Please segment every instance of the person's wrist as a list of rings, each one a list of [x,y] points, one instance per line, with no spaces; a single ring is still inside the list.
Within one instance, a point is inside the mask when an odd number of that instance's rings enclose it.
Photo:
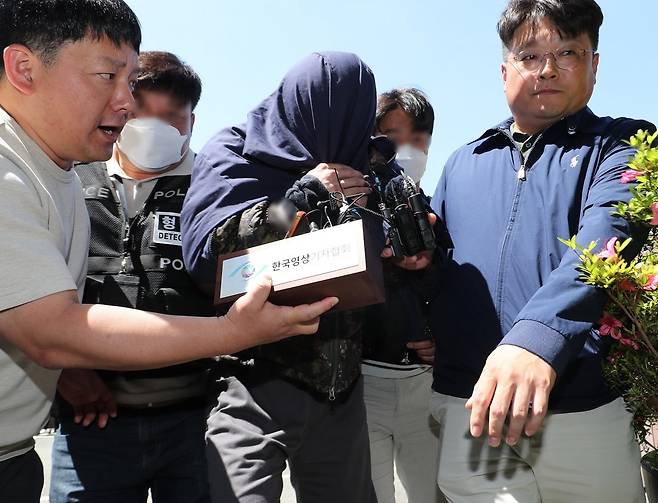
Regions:
[[[227,355],[238,351],[244,348],[239,348],[239,342],[236,324],[233,322],[228,315],[218,316],[215,319],[216,324],[217,346],[216,356]]]

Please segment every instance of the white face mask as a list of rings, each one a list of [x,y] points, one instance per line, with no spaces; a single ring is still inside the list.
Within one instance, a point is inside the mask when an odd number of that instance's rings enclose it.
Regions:
[[[186,145],[189,135],[183,135],[174,127],[158,118],[139,118],[129,120],[124,127],[117,141],[117,148],[137,167],[141,170],[151,172],[159,172],[174,164],[180,162],[186,154],[188,149]]]
[[[397,148],[396,161],[403,169],[405,173],[418,184],[426,169],[428,156],[421,150],[409,144],[404,144]]]

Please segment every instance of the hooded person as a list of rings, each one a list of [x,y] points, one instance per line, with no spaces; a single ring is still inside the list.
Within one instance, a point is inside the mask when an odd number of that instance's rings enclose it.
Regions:
[[[333,192],[341,191],[347,196],[360,197],[362,205],[371,191],[364,177],[368,164],[368,146],[374,123],[376,103],[375,79],[370,69],[353,53],[328,52],[311,54],[292,68],[285,76],[276,91],[249,113],[245,124],[220,130],[204,147],[195,160],[191,185],[181,213],[183,254],[187,268],[202,289],[212,292],[218,255],[283,238],[296,210],[312,211]],[[213,501],[279,501],[282,488],[281,474],[288,459],[298,501],[376,502],[370,476],[369,449],[360,369],[362,313],[347,311],[322,316],[318,333],[298,340],[293,344],[270,344],[238,356],[243,361],[250,360],[248,365],[238,365],[229,371],[226,364],[220,366],[225,377],[219,379],[217,403],[208,418],[207,453]]]

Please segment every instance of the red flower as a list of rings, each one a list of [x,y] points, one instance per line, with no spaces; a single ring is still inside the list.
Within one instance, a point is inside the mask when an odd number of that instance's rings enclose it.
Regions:
[[[638,290],[637,286],[631,281],[627,279],[622,279],[618,284],[618,288],[623,291],[634,292]]]
[[[621,340],[623,338],[622,334],[620,330],[623,326],[622,322],[610,314],[604,312],[603,316],[598,321],[599,327],[599,331],[600,335],[604,336],[608,336],[608,335],[617,340]]]
[[[620,337],[619,342],[624,345],[631,347],[636,350],[640,349],[639,348],[639,345],[632,339],[628,338]]]

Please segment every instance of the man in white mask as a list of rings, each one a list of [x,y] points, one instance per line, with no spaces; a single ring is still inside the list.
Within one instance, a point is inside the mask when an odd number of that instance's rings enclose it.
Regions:
[[[429,149],[431,143],[434,120],[434,112],[432,107],[424,93],[416,88],[403,88],[401,89],[394,89],[379,96],[376,123],[376,134],[385,135],[395,143],[397,148],[396,161],[418,185],[426,169]]]
[[[423,290],[422,280],[425,273],[421,271],[406,271],[393,267],[385,273],[387,292],[387,303],[369,308],[366,314],[362,371],[364,375],[364,395],[367,412],[371,454],[372,477],[379,503],[395,503],[394,484],[394,465],[407,494],[408,500],[415,503],[435,503],[445,501],[436,484],[438,442],[437,423],[430,415],[429,402],[431,392],[434,343],[426,328],[425,305],[418,291]],[[396,161],[418,185],[425,171],[434,121],[434,112],[426,96],[419,89],[393,89],[381,95],[378,100],[375,128],[375,135],[385,135],[395,143],[397,148]]]
[[[136,111],[122,130],[109,161],[75,168],[82,181],[91,221],[91,241],[88,276],[83,302],[117,305],[160,313],[194,315],[212,315],[211,306],[192,283],[183,268],[180,235],[180,209],[189,185],[194,155],[189,146],[194,120],[194,109],[201,95],[201,82],[197,74],[174,55],[166,52],[145,52],[139,56],[139,75],[135,89]],[[63,370],[59,384],[60,427],[54,441],[52,482],[50,498],[53,503],[82,499],[86,501],[145,501],[150,488],[155,503],[185,501],[203,502],[208,500],[204,440],[204,401],[209,361],[196,362],[140,372],[100,372],[92,370]]]

